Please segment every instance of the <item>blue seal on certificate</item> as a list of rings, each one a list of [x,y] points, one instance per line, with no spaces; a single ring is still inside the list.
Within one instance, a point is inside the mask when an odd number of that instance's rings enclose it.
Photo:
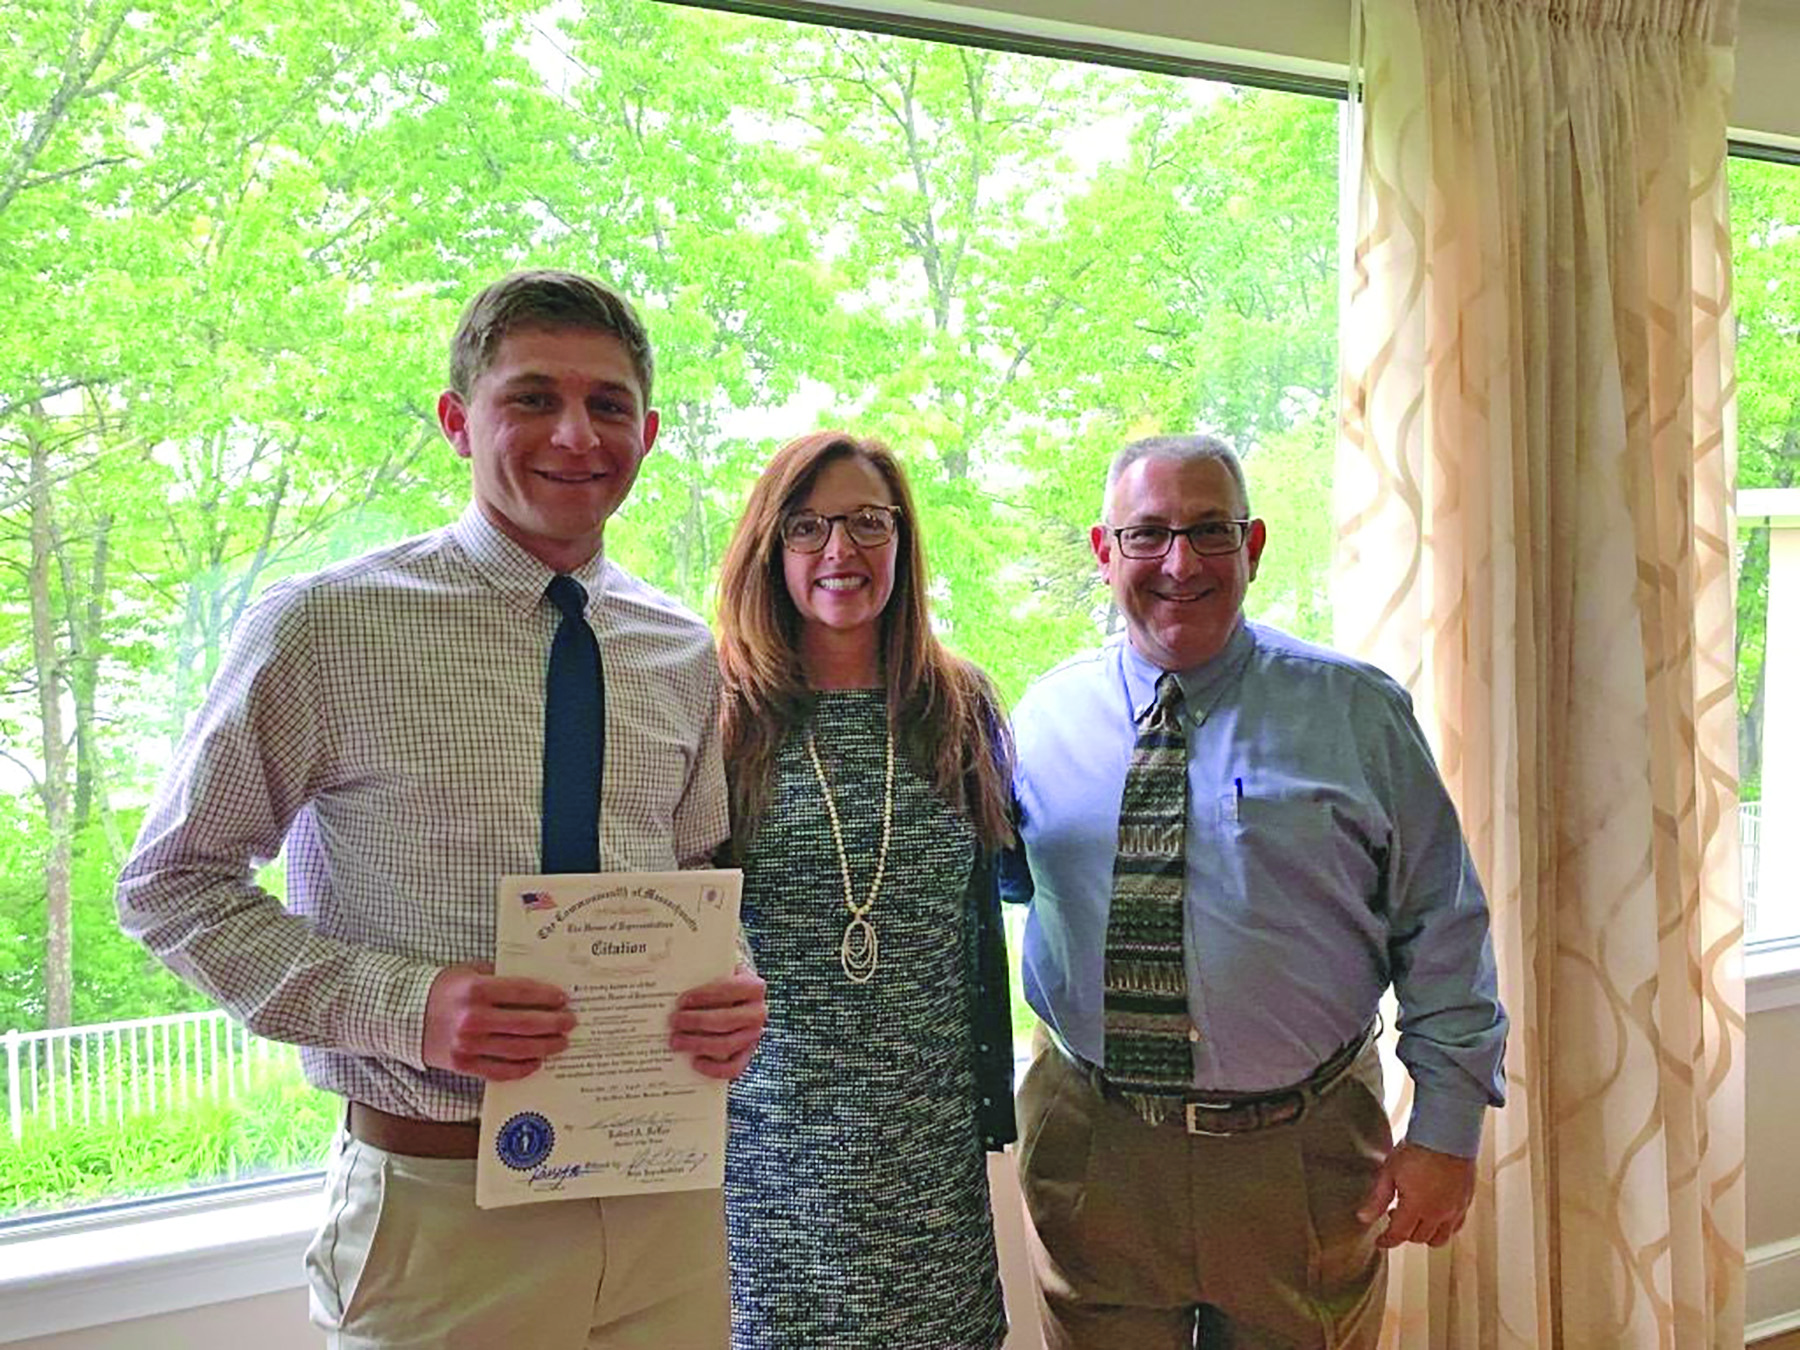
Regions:
[[[549,1157],[555,1142],[555,1130],[546,1117],[536,1112],[523,1112],[510,1117],[499,1130],[496,1139],[496,1150],[501,1162],[511,1169],[520,1171],[532,1169]]]

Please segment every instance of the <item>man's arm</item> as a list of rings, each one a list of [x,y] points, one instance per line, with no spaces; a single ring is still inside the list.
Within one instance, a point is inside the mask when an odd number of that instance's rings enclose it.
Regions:
[[[1389,1222],[1376,1240],[1379,1247],[1389,1248],[1411,1241],[1442,1247],[1461,1228],[1475,1191],[1475,1160],[1443,1153],[1403,1140],[1389,1153],[1357,1215],[1360,1222],[1371,1225],[1386,1213]]]
[[[323,937],[253,882],[255,862],[276,856],[292,822],[315,792],[325,756],[325,732],[303,590],[279,586],[259,600],[239,623],[215,681],[145,819],[138,841],[118,880],[117,901],[121,926],[174,971],[265,1038],[339,1048],[420,1064],[425,1003],[438,967]]]
[[[1486,1108],[1504,1104],[1503,1059],[1507,1020],[1498,998],[1487,903],[1447,792],[1433,764],[1428,745],[1403,695],[1386,700],[1383,732],[1366,764],[1391,816],[1384,882],[1389,918],[1388,958],[1399,1009],[1399,1057],[1415,1083],[1414,1104],[1405,1137],[1383,1165],[1360,1215],[1369,1223],[1392,1206],[1381,1246],[1417,1241],[1441,1246],[1460,1228],[1474,1193],[1476,1156]]]
[[[1010,802],[1010,816],[1014,834],[1012,843],[999,852],[996,860],[999,897],[1003,902],[1024,905],[1031,903],[1035,893],[1035,886],[1025,848],[1023,836],[1025,814],[1015,785]]]
[[[747,1065],[767,1023],[766,985],[756,972],[741,922],[736,933],[738,964],[732,975],[686,991],[670,1019],[670,1049],[690,1055],[695,1069],[708,1077],[735,1080]],[[724,843],[729,825],[727,790],[722,759],[718,683],[715,677],[702,723],[702,733],[694,765],[674,816],[675,852],[684,868],[711,866]]]
[[[491,963],[453,965],[440,971],[427,998],[422,1056],[426,1065],[492,1081],[513,1081],[533,1074],[547,1058],[568,1049],[568,1033],[576,1023],[564,989],[534,979],[495,977]]]
[[[720,719],[721,687],[715,671],[707,683],[707,697],[698,712],[701,726],[694,760],[672,815],[672,847],[681,869],[712,867],[729,836],[730,827],[727,783],[723,764]],[[715,659],[709,645],[704,659],[712,663]]]
[[[760,977],[740,964],[732,976],[687,991],[670,1017],[670,1049],[690,1055],[695,1069],[704,1075],[730,1081],[738,1077],[747,1065],[767,1024],[766,985]]]

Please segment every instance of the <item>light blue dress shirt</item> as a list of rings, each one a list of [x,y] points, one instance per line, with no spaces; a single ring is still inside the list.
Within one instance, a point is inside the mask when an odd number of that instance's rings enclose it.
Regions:
[[[1241,623],[1217,658],[1178,675],[1185,693],[1190,789],[1185,940],[1196,1088],[1254,1093],[1298,1083],[1371,1021],[1390,982],[1400,1004],[1398,1055],[1416,1084],[1407,1138],[1430,1149],[1473,1157],[1487,1105],[1502,1105],[1506,1017],[1498,1002],[1487,906],[1455,814],[1403,688],[1375,668],[1256,624]],[[1058,666],[1028,689],[1015,714],[1022,849],[1008,858],[1002,887],[1009,900],[1031,902],[1023,950],[1023,984],[1029,1003],[1077,1055],[1104,1063],[1103,963],[1120,800],[1139,716],[1152,704],[1159,670],[1121,638]]]

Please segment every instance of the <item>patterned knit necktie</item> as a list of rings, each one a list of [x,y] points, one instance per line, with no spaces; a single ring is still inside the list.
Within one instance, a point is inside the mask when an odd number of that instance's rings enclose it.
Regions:
[[[574,578],[560,573],[550,581],[546,595],[563,615],[551,645],[546,677],[545,728],[542,791],[541,842],[542,870],[546,873],[589,873],[599,871],[599,819],[604,733],[604,688],[597,640],[585,617],[586,591]]]
[[[1105,950],[1105,1074],[1144,1118],[1155,1124],[1177,1106],[1179,1094],[1191,1089],[1193,1078],[1184,950],[1185,835],[1188,816],[1188,785],[1185,729],[1180,716],[1184,697],[1175,674],[1166,671],[1157,682],[1155,703],[1142,718],[1124,786]]]

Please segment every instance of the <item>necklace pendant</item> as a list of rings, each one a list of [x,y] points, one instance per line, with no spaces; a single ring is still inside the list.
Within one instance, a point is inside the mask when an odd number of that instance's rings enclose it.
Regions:
[[[840,946],[840,960],[847,979],[858,984],[867,983],[876,972],[878,961],[878,942],[875,928],[868,919],[858,916],[851,919],[846,926]]]
[[[840,866],[845,904],[851,915],[840,943],[840,963],[848,979],[855,984],[867,983],[874,976],[878,962],[878,945],[876,931],[868,916],[876,902],[885,873],[891,839],[894,798],[895,747],[891,725],[886,736],[886,771],[880,848],[867,898],[860,904],[856,901],[836,803],[810,728],[806,733],[806,748],[819,784]]]

